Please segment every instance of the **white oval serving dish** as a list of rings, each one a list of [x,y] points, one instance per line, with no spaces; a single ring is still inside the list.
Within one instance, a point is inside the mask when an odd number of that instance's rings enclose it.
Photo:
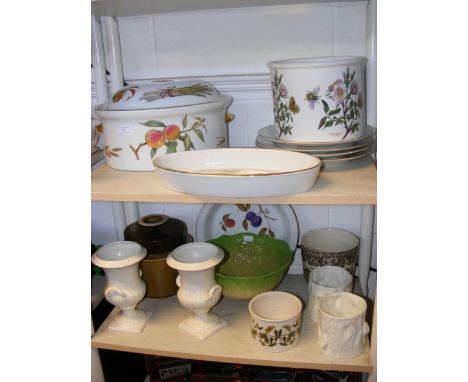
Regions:
[[[321,159],[306,154],[283,150],[275,150],[255,148],[223,148],[181,152],[155,158],[154,162],[155,170],[164,186],[174,191],[193,194],[214,196],[237,197],[275,196],[301,193],[311,188],[315,183],[320,170]]]
[[[281,60],[268,63],[271,74],[274,119],[277,139],[285,141],[326,142],[335,142],[351,140],[362,137],[366,129],[365,89],[365,66],[367,59],[363,57],[343,56],[333,56],[329,57],[313,57]]]

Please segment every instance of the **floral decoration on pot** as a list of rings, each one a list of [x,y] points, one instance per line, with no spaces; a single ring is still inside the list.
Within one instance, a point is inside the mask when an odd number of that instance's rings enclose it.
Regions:
[[[244,218],[241,224],[245,231],[249,231],[253,228],[255,229],[261,227],[259,231],[258,230],[258,235],[268,235],[275,238],[275,234],[270,225],[270,221],[276,221],[277,219],[270,216],[270,211],[268,208],[264,208],[260,205],[256,205],[256,208],[252,208],[250,204],[234,204],[240,211],[245,212]],[[236,221],[231,217],[231,213],[227,213],[223,215],[222,220],[219,224],[220,224],[223,231],[227,232],[229,228],[235,227]],[[264,221],[267,226],[260,227]]]
[[[111,148],[107,145],[104,148],[104,152],[106,156],[110,158],[111,157],[119,157],[119,156],[118,152],[122,150],[123,149],[119,147]]]
[[[283,75],[278,75],[278,71],[274,71],[272,85],[273,110],[274,114],[274,119],[278,126],[280,132],[278,138],[279,138],[284,134],[291,134],[293,118],[293,114],[299,113],[300,109],[295,100],[292,96],[288,98],[288,90],[282,81]]]
[[[254,339],[258,338],[259,343],[263,346],[271,347],[280,346],[287,346],[293,344],[296,339],[301,333],[301,319],[299,318],[295,323],[291,325],[287,324],[280,326],[269,325],[265,327],[259,325],[259,323],[254,319],[252,319],[251,334]]]
[[[354,79],[356,71],[351,72],[348,66],[343,74],[343,79],[340,78],[331,83],[326,91],[326,98],[335,103],[335,108],[332,107],[319,95],[320,87],[316,87],[313,91],[306,93],[305,98],[309,103],[310,108],[313,110],[316,103],[320,100],[322,104],[325,116],[319,121],[318,130],[333,126],[341,126],[345,129],[345,133],[341,140],[343,140],[350,134],[359,130],[359,125],[360,111],[363,105],[362,96],[357,83]]]
[[[264,350],[271,352],[282,352],[290,350],[299,343],[301,335],[301,328],[302,302],[298,297],[288,292],[276,291],[268,291],[257,295],[251,299],[248,306],[250,315],[250,333],[255,343]]]
[[[148,145],[151,149],[150,154],[152,159],[155,157],[158,149],[164,146],[166,147],[166,154],[177,152],[180,141],[183,146],[184,152],[195,148],[190,134],[192,133],[196,135],[200,140],[204,142],[204,136],[203,129],[207,134],[207,129],[205,123],[205,118],[201,117],[195,117],[191,127],[188,127],[188,117],[186,114],[181,121],[182,130],[177,124],[169,124],[167,125],[160,121],[155,120],[151,120],[144,122],[140,122],[140,124],[152,128],[145,133],[145,142],[139,144],[136,148],[131,145],[130,146],[138,161],[140,159],[138,153],[143,146]]]
[[[366,108],[365,103],[366,79],[365,66],[368,58],[355,56],[325,56],[321,57],[306,57],[273,61],[267,64],[270,69],[272,87],[275,134],[277,140],[295,142],[339,142],[353,140],[361,137],[365,134],[366,126]]]

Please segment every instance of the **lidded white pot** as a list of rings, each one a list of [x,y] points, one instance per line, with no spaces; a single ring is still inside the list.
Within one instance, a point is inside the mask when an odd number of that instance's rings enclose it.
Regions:
[[[288,141],[315,142],[325,142],[344,141],[359,138],[364,135],[366,126],[365,84],[365,66],[367,59],[363,57],[341,56],[331,56],[329,57],[313,57],[281,60],[268,63],[271,75],[274,119],[277,139]]]
[[[187,80],[183,81],[164,81],[138,85],[127,86],[117,91],[108,102],[100,105],[95,110],[103,125],[103,137],[105,157],[108,165],[116,170],[139,171],[154,171],[153,159],[158,156],[183,151],[222,147],[228,147],[228,138],[227,125],[233,118],[233,114],[227,113],[227,109],[232,102],[232,97],[220,94],[217,89],[207,82],[196,80]]]

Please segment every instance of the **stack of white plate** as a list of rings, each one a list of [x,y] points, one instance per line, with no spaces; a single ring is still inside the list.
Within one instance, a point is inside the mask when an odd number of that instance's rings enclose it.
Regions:
[[[274,125],[270,125],[259,130],[256,140],[256,147],[274,149],[295,151],[312,155],[318,157],[323,161],[327,162],[340,161],[346,161],[364,157],[372,154],[376,152],[376,128],[367,125],[366,133],[362,137],[351,140],[330,142],[312,142],[290,141],[279,140],[275,136],[275,129]]]

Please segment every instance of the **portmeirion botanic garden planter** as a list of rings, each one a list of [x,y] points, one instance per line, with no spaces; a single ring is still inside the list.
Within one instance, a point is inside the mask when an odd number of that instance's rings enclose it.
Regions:
[[[253,341],[257,347],[269,352],[282,352],[287,351],[293,348],[299,343],[301,335],[302,319],[302,302],[298,297],[288,292],[276,291],[270,291],[259,294],[250,300],[248,307],[250,315],[250,330]]]
[[[154,171],[153,160],[156,156],[183,151],[212,148],[228,147],[227,125],[234,116],[226,111],[233,97],[220,94],[212,85],[204,81],[188,80],[186,81],[165,81],[124,87],[115,93],[107,103],[99,105],[96,109],[96,113],[101,120],[103,127],[103,137],[105,157],[109,166],[115,169],[133,171]]]
[[[271,74],[274,119],[277,139],[288,141],[311,142],[328,142],[352,140],[363,136],[366,128],[365,91],[365,64],[367,59],[362,57],[313,57],[309,58],[290,59],[275,61],[268,63]]]

